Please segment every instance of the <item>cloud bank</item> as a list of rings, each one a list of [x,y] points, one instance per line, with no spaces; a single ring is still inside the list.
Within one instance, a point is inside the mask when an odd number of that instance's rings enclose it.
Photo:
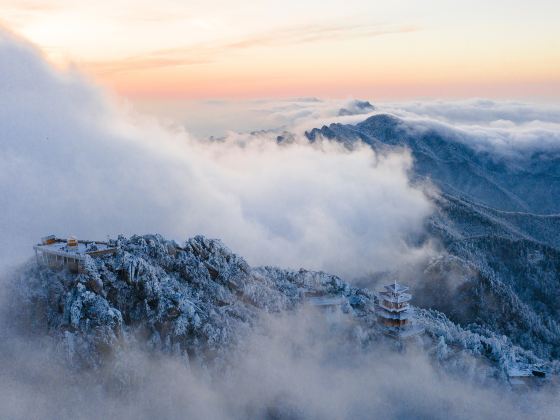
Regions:
[[[398,352],[387,343],[373,342],[363,346],[361,342],[365,332],[339,312],[327,315],[306,308],[294,313],[263,318],[259,324],[231,355],[231,364],[216,378],[195,366],[187,366],[170,355],[156,356],[129,348],[101,372],[72,372],[64,366],[64,359],[48,339],[37,336],[25,339],[13,337],[0,343],[0,362],[4,379],[0,387],[0,400],[3,412],[8,418],[61,418],[84,419],[97,418],[148,419],[156,417],[170,419],[194,418],[217,419],[366,419],[377,418],[400,419],[461,419],[484,418],[490,419],[553,418],[558,408],[557,396],[545,389],[524,393],[522,398],[490,382],[481,386],[477,378],[478,362],[466,355],[449,371],[434,363],[421,348],[409,347],[406,352]],[[125,378],[121,385],[115,378]]]
[[[0,167],[0,189],[3,212],[0,221],[2,259],[4,263],[22,255],[30,255],[31,247],[42,235],[51,233],[101,239],[99,235],[109,235],[157,232],[179,240],[197,234],[218,237],[252,263],[320,269],[351,277],[373,271],[389,269],[423,254],[423,250],[413,249],[404,244],[406,237],[418,231],[432,208],[423,193],[408,184],[407,172],[412,162],[405,152],[378,157],[366,146],[350,152],[335,143],[323,142],[313,145],[298,137],[290,144],[278,145],[273,134],[242,135],[230,134],[222,141],[201,141],[176,126],[166,126],[118,106],[101,91],[73,71],[63,73],[52,70],[33,47],[3,31],[0,35],[0,64],[3,76],[0,82]]]
[[[415,102],[385,104],[380,108],[382,112],[388,112],[400,117],[409,122],[418,129],[433,129],[445,131],[458,140],[482,152],[490,153],[497,158],[520,160],[532,153],[545,153],[547,158],[560,158],[560,107],[552,104],[532,104],[515,101],[495,101],[483,99],[473,99],[453,102],[445,101]]]
[[[302,134],[307,130],[333,123],[350,124],[358,123],[375,114],[392,114],[407,122],[409,127],[419,130],[437,130],[482,152],[493,154],[496,158],[519,159],[531,152],[545,153],[554,158],[560,149],[560,106],[549,103],[531,103],[516,101],[496,101],[485,99],[475,99],[456,101],[437,101],[379,102],[369,99],[376,109],[357,109],[356,104],[361,102],[350,99],[291,98],[282,100],[216,101],[167,102],[151,104],[139,103],[140,108],[157,115],[162,115],[184,125],[202,136],[221,136],[229,130],[246,132],[256,129],[274,129],[279,132],[286,130]],[[353,115],[341,115],[340,109],[353,111]],[[207,115],[221,115],[217,122]]]
[[[349,276],[395,267],[424,253],[405,244],[404,239],[419,229],[432,208],[422,192],[411,187],[406,174],[412,162],[406,152],[377,157],[368,147],[350,152],[334,143],[320,142],[312,146],[296,136],[294,143],[278,145],[270,132],[253,135],[229,134],[223,141],[200,141],[176,126],[169,127],[123,110],[75,72],[54,72],[31,46],[5,32],[0,32],[0,205],[1,257],[3,264],[29,255],[31,245],[42,235],[51,232],[97,238],[103,234],[158,232],[179,239],[198,233],[219,237],[252,263],[324,269]],[[297,313],[265,320],[233,356],[232,368],[217,381],[168,357],[155,357],[130,349],[106,372],[75,373],[67,370],[55,343],[42,335],[22,336],[0,323],[0,367],[3,374],[0,396],[1,409],[7,417],[86,418],[188,418],[497,418],[552,417],[557,411],[557,398],[544,393],[524,395],[521,405],[516,397],[490,387],[475,387],[476,361],[467,359],[458,369],[460,379],[434,365],[423,352],[402,354],[378,345],[364,350],[360,341],[365,331],[349,323],[342,314]],[[337,116],[338,105],[313,101],[295,101],[300,108],[274,103],[271,119],[290,123],[296,133],[312,121],[353,121],[364,116]],[[433,111],[408,111],[408,119],[441,120]],[[114,376],[129,377],[124,389],[112,389]],[[448,127],[467,123],[449,116]],[[469,124],[490,125],[473,116]]]

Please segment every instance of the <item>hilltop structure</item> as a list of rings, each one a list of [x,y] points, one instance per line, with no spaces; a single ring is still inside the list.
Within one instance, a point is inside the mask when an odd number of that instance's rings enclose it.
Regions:
[[[75,237],[71,236],[66,239],[56,238],[53,234],[42,238],[41,243],[34,246],[37,262],[42,265],[48,266],[54,269],[59,269],[66,268],[73,272],[81,272],[86,256],[97,257],[109,254],[116,252],[117,248],[106,242],[92,241],[78,241]]]
[[[18,285],[21,290],[12,306],[19,316],[45,326],[68,352],[69,361],[74,367],[104,368],[111,355],[125,355],[119,350],[130,343],[136,345],[139,337],[144,337],[156,351],[179,355],[189,363],[199,360],[207,366],[216,366],[216,374],[221,374],[227,357],[252,330],[265,313],[275,314],[295,310],[303,304],[316,307],[339,321],[328,320],[327,327],[337,334],[352,335],[347,339],[365,351],[376,350],[376,346],[368,346],[381,329],[397,331],[397,337],[407,337],[423,330],[414,327],[413,319],[428,331],[422,351],[432,347],[437,339],[437,349],[428,353],[445,369],[477,361],[482,369],[476,371],[490,378],[509,383],[516,389],[523,389],[522,382],[540,385],[543,379],[556,384],[555,365],[515,345],[509,340],[488,330],[474,333],[454,323],[437,311],[419,311],[401,321],[382,315],[407,306],[410,298],[404,286],[393,284],[375,297],[369,290],[354,287],[334,275],[304,270],[294,271],[271,267],[252,267],[241,257],[233,253],[219,241],[198,236],[189,239],[181,246],[158,235],[135,235],[129,238],[119,237],[118,242],[108,241],[108,252],[118,252],[96,259],[94,264],[84,255],[84,269],[78,280],[65,268],[61,273],[50,269],[38,270],[35,264],[25,264],[21,276],[27,280]],[[36,247],[41,263],[54,257],[48,251],[55,247],[81,249],[85,242],[63,240],[49,237]],[[406,350],[409,339],[399,339],[390,344],[394,350]],[[372,314],[383,324],[371,329]],[[69,263],[76,256],[73,250],[66,255]],[[197,358],[189,362],[189,353]]]
[[[304,294],[304,298],[306,303],[311,306],[326,309],[334,309],[343,305],[347,303],[347,299],[341,296],[334,295],[323,292],[311,291],[306,291]]]
[[[423,333],[425,330],[414,322],[414,311],[410,306],[409,302],[413,296],[408,292],[408,287],[395,282],[392,284],[384,286],[385,290],[378,293],[378,300],[376,307],[378,322],[382,327],[385,334],[395,338],[409,338]]]

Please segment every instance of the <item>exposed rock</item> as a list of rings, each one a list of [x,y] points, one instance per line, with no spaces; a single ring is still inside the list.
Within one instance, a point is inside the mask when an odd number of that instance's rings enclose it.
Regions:
[[[182,248],[156,234],[118,239],[119,250],[116,254],[88,260],[84,272],[78,275],[63,271],[59,273],[32,263],[25,267],[17,285],[17,299],[13,302],[36,326],[59,338],[73,366],[77,368],[100,367],[132,343],[148,351],[177,355],[186,363],[195,363],[217,371],[228,363],[228,355],[251,333],[262,314],[293,310],[305,304],[307,296],[332,296],[345,303],[340,306],[341,314],[348,319],[352,335],[362,346],[375,348],[375,343],[386,340],[377,327],[374,312],[374,295],[370,290],[353,287],[338,277],[321,272],[284,270],[273,267],[251,268],[245,260],[233,253],[219,241],[199,236],[189,239]],[[498,377],[512,363],[523,362],[529,364],[542,363],[532,353],[515,346],[505,337],[496,337],[489,331],[464,329],[452,323],[443,314],[433,311],[419,311],[419,319],[426,330],[423,346],[427,349],[438,346],[437,359],[444,364],[451,358],[455,367],[463,353],[454,351],[452,358],[445,346],[451,346],[472,357],[488,359],[488,375]],[[171,246],[178,252],[169,253]]]

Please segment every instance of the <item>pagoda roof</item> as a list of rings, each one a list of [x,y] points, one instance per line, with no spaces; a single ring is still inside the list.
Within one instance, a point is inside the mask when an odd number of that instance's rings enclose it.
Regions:
[[[395,281],[394,283],[387,285],[384,286],[386,290],[390,292],[395,294],[399,294],[405,292],[409,289],[409,287],[398,283]]]
[[[396,295],[390,292],[384,291],[378,293],[379,298],[390,302],[397,303],[401,303],[409,301],[412,299],[412,295],[408,293],[403,293]]]
[[[400,308],[395,308],[388,306],[384,305],[383,302],[381,302],[377,305],[381,308],[386,310],[390,312],[396,312],[394,313],[401,312],[405,311],[409,309],[410,309],[410,307],[407,303],[407,305]]]

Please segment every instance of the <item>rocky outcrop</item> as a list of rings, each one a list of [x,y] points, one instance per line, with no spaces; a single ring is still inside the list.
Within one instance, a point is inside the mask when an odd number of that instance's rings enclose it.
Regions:
[[[115,240],[118,251],[114,254],[86,261],[83,273],[77,275],[64,271],[54,271],[31,263],[22,269],[16,283],[12,310],[21,312],[20,320],[26,320],[26,325],[48,333],[57,340],[74,368],[101,368],[109,361],[123,356],[131,345],[152,353],[174,355],[188,365],[192,363],[217,371],[226,366],[230,355],[254,329],[261,315],[295,310],[304,305],[310,296],[331,296],[341,303],[335,310],[348,320],[340,328],[354,328],[361,333],[352,333],[360,347],[373,351],[386,340],[376,326],[374,312],[374,294],[367,289],[353,287],[338,277],[321,272],[285,270],[273,267],[251,267],[244,259],[233,253],[219,241],[198,236],[188,240],[181,246],[158,235],[128,237]],[[468,331],[451,322],[441,313],[433,311],[420,311],[420,321],[427,331],[420,344],[428,351],[437,343],[440,349],[450,346],[455,350],[452,364],[456,366],[459,357],[491,358],[488,375],[497,376],[513,361],[540,362],[532,353],[514,346],[506,337],[496,338],[491,331]],[[442,363],[447,363],[450,352],[441,350],[434,355]],[[495,357],[501,351],[503,358]]]

